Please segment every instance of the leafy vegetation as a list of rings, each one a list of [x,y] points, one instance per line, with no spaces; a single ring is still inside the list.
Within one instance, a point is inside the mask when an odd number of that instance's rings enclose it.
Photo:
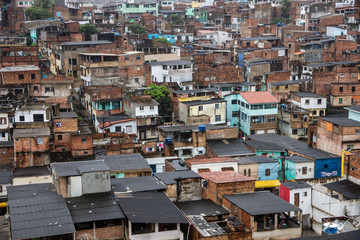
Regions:
[[[131,25],[130,24],[129,29],[132,33],[141,34],[145,33],[145,28],[139,24],[136,23]]]
[[[171,43],[166,39],[162,37],[163,38],[157,38],[153,41],[169,44],[167,45],[171,45]]]
[[[91,39],[91,35],[94,34],[100,33],[99,32],[95,26],[87,23],[88,24],[83,25],[80,25],[80,32],[83,33],[84,33],[86,41],[90,41]]]
[[[31,7],[26,9],[25,12],[26,15],[29,20],[37,20],[50,18],[54,17],[53,16],[51,12],[43,8],[37,6],[33,6]]]
[[[155,99],[160,105],[159,106],[159,115],[162,116],[169,116],[171,115],[171,111],[169,110],[171,105],[170,90],[165,86],[159,86],[155,84],[151,84],[150,87],[151,89],[145,91],[145,94],[150,94],[154,100]]]
[[[36,6],[47,10],[51,9],[54,5],[55,4],[54,0],[36,0],[35,5]]]
[[[171,15],[170,16],[170,20],[172,24],[177,25],[183,25],[184,23],[184,21],[179,15],[173,14]]]

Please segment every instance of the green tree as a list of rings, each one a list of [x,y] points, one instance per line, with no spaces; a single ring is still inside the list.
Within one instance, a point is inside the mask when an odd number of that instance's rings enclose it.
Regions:
[[[159,86],[155,84],[151,84],[150,87],[152,89],[145,91],[145,94],[150,94],[154,100],[155,99],[160,105],[159,106],[159,115],[162,116],[170,116],[171,114],[170,108],[171,104],[170,91],[166,86]]]
[[[173,14],[171,15],[170,16],[170,20],[172,24],[177,25],[183,25],[184,23],[184,21],[179,15]]]
[[[169,44],[167,45],[171,45],[171,43],[166,39],[162,37],[163,38],[157,38],[153,41]]]
[[[91,39],[91,35],[94,34],[100,33],[99,32],[95,26],[88,23],[84,25],[80,25],[80,32],[85,34],[85,37],[86,41],[90,41]]]
[[[50,9],[54,6],[55,3],[54,0],[36,0],[35,5],[41,8],[49,10]]]
[[[132,33],[141,34],[145,33],[145,28],[139,24],[136,23],[131,25],[130,24],[129,29]]]
[[[290,20],[290,16],[289,11],[290,13],[290,8],[291,0],[282,0],[281,3],[281,17],[287,22]]]
[[[32,7],[26,9],[25,12],[26,15],[29,20],[37,20],[51,18],[53,17],[52,13],[51,13],[47,10],[36,6],[32,6]]]

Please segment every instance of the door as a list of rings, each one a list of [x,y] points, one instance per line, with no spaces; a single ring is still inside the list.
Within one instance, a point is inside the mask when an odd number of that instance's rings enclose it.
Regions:
[[[294,196],[294,205],[297,207],[299,207],[299,193],[295,193]]]

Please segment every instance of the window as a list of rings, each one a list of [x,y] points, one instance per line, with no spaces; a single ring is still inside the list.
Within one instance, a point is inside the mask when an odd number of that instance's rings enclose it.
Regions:
[[[205,172],[210,172],[210,169],[208,168],[204,168],[202,169],[198,169],[199,174],[200,173]]]
[[[293,135],[297,135],[298,131],[297,129],[293,129],[292,132]]]
[[[318,99],[318,104],[321,104],[322,103],[322,99]]]
[[[142,59],[141,55],[137,55],[136,58],[136,60],[141,60]]]
[[[248,175],[250,178],[251,174],[251,169],[248,169]]]
[[[31,79],[35,79],[35,74],[31,74]]]
[[[356,87],[354,85],[352,88],[352,92],[355,92],[356,91]]]
[[[154,106],[150,106],[150,110],[154,110]]]
[[[266,169],[265,172],[265,176],[270,176],[270,171],[271,173],[270,169]]]
[[[23,116],[19,116],[19,121],[25,121],[25,117]]]
[[[233,104],[237,104],[237,100],[232,100],[231,104],[232,103]]]
[[[203,106],[199,106],[198,109],[198,111],[203,111]]]
[[[303,192],[302,196],[303,194],[303,197],[307,197],[307,192]]]
[[[58,135],[58,140],[61,141],[62,139],[62,135]]]
[[[341,92],[343,92],[343,87],[340,87],[339,90]]]
[[[267,118],[267,122],[270,123],[275,123],[276,121],[276,120],[275,116],[268,116]]]
[[[233,111],[232,113],[232,117],[239,117],[240,112],[238,111]]]
[[[144,106],[141,106],[139,107],[140,111],[144,111]]]
[[[24,79],[24,75],[23,74],[19,74],[19,76],[18,76],[20,80],[23,79]]]
[[[246,172],[247,172],[245,168],[244,170],[244,174],[246,177]]]
[[[127,61],[129,60],[129,56],[125,56],[124,58],[126,62]]]
[[[215,121],[221,121],[221,115],[215,115]]]
[[[223,167],[222,166],[221,171],[234,171],[234,168],[232,167]]]
[[[38,91],[38,86],[33,86],[33,91]]]
[[[328,169],[328,164],[324,164],[324,169]]]
[[[135,78],[135,83],[139,83],[139,78]]]
[[[360,135],[360,129],[356,129],[355,132],[356,135]],[[6,122],[5,121],[5,123],[6,123]]]
[[[44,143],[44,138],[37,138],[37,144],[40,145]]]
[[[293,118],[296,119],[298,118],[298,115],[297,114],[293,114]]]
[[[54,87],[45,87],[45,92],[54,92]]]
[[[310,100],[308,99],[306,99],[305,102],[306,105],[309,105],[310,104]]]
[[[132,127],[133,126],[129,125],[127,126],[126,127],[126,131],[127,133],[132,132]]]
[[[175,223],[159,223],[159,230],[158,230],[159,232],[166,231],[176,230],[177,228],[177,224]]]
[[[0,118],[0,124],[6,124],[7,122],[7,118]]]
[[[131,223],[132,234],[143,234],[148,233],[155,232],[155,223]]]
[[[255,116],[251,118],[252,123],[265,123],[265,117],[263,116]]]
[[[122,130],[121,131],[121,126],[117,126],[116,128],[115,126],[115,132],[121,132]]]
[[[215,104],[215,109],[219,109],[219,104]]]
[[[342,104],[343,103],[343,99],[341,98],[339,98],[339,104]]]
[[[33,121],[36,122],[44,122],[44,114],[33,114]]]
[[[307,167],[303,167],[302,170],[302,174],[305,175],[307,174]]]
[[[85,137],[82,138],[82,143],[86,143],[87,142],[87,138]]]

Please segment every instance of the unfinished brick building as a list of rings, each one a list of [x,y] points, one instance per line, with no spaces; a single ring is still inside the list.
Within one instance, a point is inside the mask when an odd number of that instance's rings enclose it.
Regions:
[[[219,51],[211,51],[200,53],[196,53],[192,55],[194,63],[193,67],[194,71],[193,75],[193,79],[196,85],[200,87],[208,87],[210,83],[229,82],[242,82],[242,76],[241,69],[234,65],[231,61],[231,51],[221,50]]]

